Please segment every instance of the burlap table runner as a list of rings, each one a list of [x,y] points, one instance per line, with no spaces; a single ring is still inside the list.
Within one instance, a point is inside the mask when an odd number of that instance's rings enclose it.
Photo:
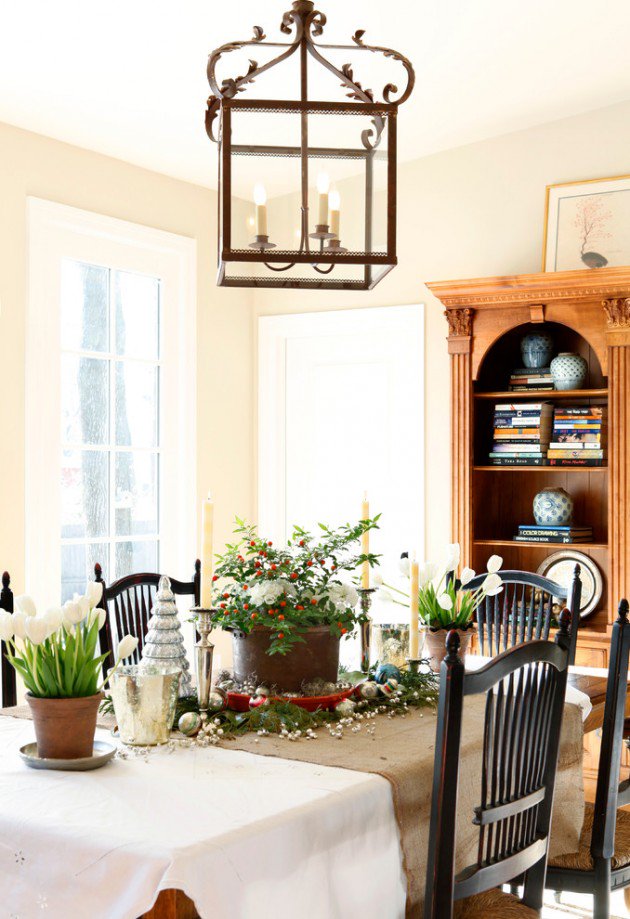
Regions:
[[[263,755],[379,774],[391,783],[396,818],[399,826],[404,867],[407,878],[407,917],[421,916],[424,897],[436,727],[436,713],[424,708],[393,718],[382,716],[370,721],[375,727],[375,734],[368,734],[364,726],[358,734],[347,731],[343,739],[335,739],[322,729],[316,741],[289,742],[273,735],[261,737],[249,733],[228,743],[234,748]],[[582,771],[583,739],[581,711],[577,705],[567,704],[565,708],[558,770],[550,852],[552,856],[576,851],[584,813],[584,800]],[[462,736],[458,816],[456,869],[460,870],[476,861],[479,828],[472,824],[473,810],[480,802],[481,776],[481,751],[486,697],[468,697],[465,702]],[[13,717],[30,718],[28,705],[0,711]],[[99,716],[99,727],[112,728],[112,716]]]

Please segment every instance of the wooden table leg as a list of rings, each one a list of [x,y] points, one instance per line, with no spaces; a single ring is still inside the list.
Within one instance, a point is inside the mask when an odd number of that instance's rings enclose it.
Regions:
[[[154,906],[151,910],[143,915],[140,919],[199,919],[198,913],[192,900],[185,895],[181,890],[170,889],[161,892],[158,897]]]

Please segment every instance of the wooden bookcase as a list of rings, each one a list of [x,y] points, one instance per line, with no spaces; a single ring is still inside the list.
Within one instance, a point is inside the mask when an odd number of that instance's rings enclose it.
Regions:
[[[452,538],[461,544],[464,562],[482,571],[490,553],[503,555],[504,567],[535,571],[546,556],[568,546],[515,543],[512,539],[519,524],[533,522],[532,501],[538,491],[549,484],[563,486],[575,499],[575,523],[593,526],[593,542],[574,546],[594,559],[603,575],[604,591],[599,607],[580,626],[576,664],[607,668],[609,637],[619,598],[630,596],[630,267],[624,267],[428,283],[428,288],[444,304],[449,328],[448,346],[451,362]],[[592,404],[608,406],[607,466],[597,467],[492,467],[487,459],[492,437],[492,413],[496,402],[538,401],[544,399],[556,404]],[[539,330],[543,323],[554,336],[555,350],[581,353],[590,365],[584,390],[571,392],[508,392],[509,371],[521,364],[519,342],[524,333]]]

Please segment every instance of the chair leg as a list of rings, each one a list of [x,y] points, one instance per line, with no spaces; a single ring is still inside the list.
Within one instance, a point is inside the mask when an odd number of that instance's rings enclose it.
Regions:
[[[610,900],[611,870],[610,859],[595,859],[594,870],[594,896],[593,919],[609,919],[610,915]]]
[[[555,890],[554,893],[554,900],[556,904],[561,904],[562,891],[560,890]]]
[[[541,859],[528,870],[524,880],[522,901],[527,906],[538,911],[542,910],[546,870],[546,857]]]
[[[630,887],[625,887],[623,890],[626,909],[629,913],[630,911]]]

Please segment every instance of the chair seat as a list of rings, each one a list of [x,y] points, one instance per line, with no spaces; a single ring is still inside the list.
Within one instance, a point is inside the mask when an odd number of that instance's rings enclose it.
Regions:
[[[549,859],[549,867],[588,871],[592,870],[594,866],[590,850],[592,829],[594,816],[593,804],[587,803],[585,807],[585,815],[577,852],[562,855]],[[617,809],[614,854],[611,860],[611,869],[618,869],[630,865],[630,812]]]
[[[539,912],[523,904],[518,898],[499,889],[493,889],[454,903],[454,919],[511,919],[539,919]]]

